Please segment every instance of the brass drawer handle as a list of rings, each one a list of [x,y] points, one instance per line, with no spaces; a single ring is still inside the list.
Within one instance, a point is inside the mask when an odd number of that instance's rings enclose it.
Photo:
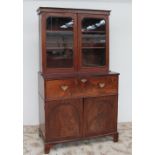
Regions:
[[[67,85],[63,85],[62,87],[61,85],[61,89],[64,91],[65,91],[69,88],[68,87]]]
[[[105,83],[99,83],[99,87],[102,88],[105,86]]]
[[[86,83],[87,81],[87,79],[81,79],[82,84],[83,83]]]

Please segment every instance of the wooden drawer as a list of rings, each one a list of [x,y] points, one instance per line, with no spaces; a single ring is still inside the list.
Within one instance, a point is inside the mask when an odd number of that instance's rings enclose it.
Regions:
[[[85,78],[81,79],[78,81],[78,85],[79,89],[78,88],[77,94],[78,96],[82,95],[87,97],[96,96],[110,95],[117,94],[118,92],[118,77],[116,76],[107,76],[103,77],[97,77]]]
[[[62,99],[82,97],[91,97],[100,96],[117,94],[118,90],[118,77],[116,76],[105,76],[103,77],[94,77],[86,78],[74,79],[56,80],[52,80],[46,81],[46,99],[49,100]]]
[[[92,78],[90,80],[91,85],[93,88],[92,90],[94,93],[97,92],[97,94],[103,94],[101,93],[109,94],[113,94],[117,93],[118,87],[118,78],[115,76],[108,76],[104,77],[100,77]]]
[[[64,80],[54,80],[46,81],[46,87],[45,85],[46,89],[45,87],[46,93],[46,98],[49,100],[57,99],[70,98],[72,95],[72,93],[75,88],[75,79],[68,79]]]

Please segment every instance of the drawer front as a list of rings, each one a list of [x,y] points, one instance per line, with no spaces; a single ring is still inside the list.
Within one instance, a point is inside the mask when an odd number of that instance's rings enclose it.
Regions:
[[[102,77],[92,78],[90,79],[90,83],[93,88],[94,89],[92,89],[94,93],[101,94],[113,94],[117,93],[118,89],[118,78],[115,76],[105,76],[107,77]]]
[[[57,99],[70,98],[72,95],[73,91],[75,88],[75,80],[73,79],[69,79],[65,80],[54,80],[46,81],[46,98],[49,100]]]
[[[91,97],[109,95],[114,95],[118,93],[118,77],[116,76],[105,76],[103,77],[92,77],[88,78],[72,79],[58,80],[54,80],[46,81],[46,99],[49,100],[61,99],[85,97]]]
[[[118,77],[116,76],[107,76],[103,77],[99,77],[85,78],[81,79],[78,81],[78,85],[79,89],[77,90],[77,94],[78,96],[82,95],[87,97],[96,96],[110,95],[117,94],[118,92]]]

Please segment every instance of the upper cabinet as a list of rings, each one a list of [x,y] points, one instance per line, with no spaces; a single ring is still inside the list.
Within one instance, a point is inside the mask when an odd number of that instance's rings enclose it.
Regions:
[[[40,19],[40,41],[41,45],[40,50],[40,69],[43,74],[58,73],[73,73],[73,74],[77,72],[82,73],[90,72],[94,73],[103,72],[107,72],[109,68],[109,11],[100,11],[80,10],[64,9],[58,9],[40,8],[38,11]]]

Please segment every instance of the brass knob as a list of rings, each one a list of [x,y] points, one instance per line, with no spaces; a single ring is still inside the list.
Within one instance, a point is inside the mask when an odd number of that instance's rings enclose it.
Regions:
[[[81,79],[82,84],[83,83],[86,83],[87,81],[87,79]]]
[[[64,91],[65,91],[69,88],[68,87],[67,85],[63,85],[62,87],[61,85],[61,89]]]
[[[105,83],[99,83],[99,87],[102,88],[105,86]]]

